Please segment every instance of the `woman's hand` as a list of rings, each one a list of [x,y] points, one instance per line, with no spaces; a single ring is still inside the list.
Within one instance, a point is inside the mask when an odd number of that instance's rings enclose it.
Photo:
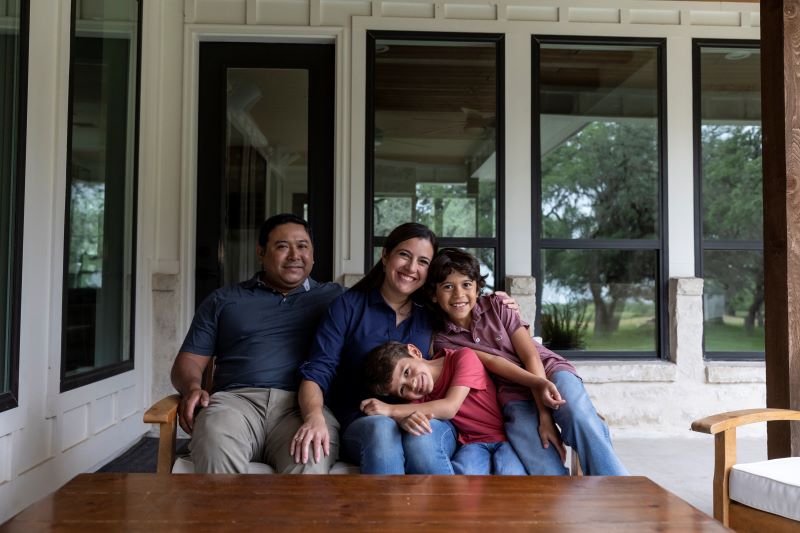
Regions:
[[[512,310],[519,311],[520,307],[516,300],[505,292],[503,291],[497,291],[493,293],[500,297],[502,302],[508,309]]]
[[[418,411],[416,411],[399,421],[398,423],[403,430],[415,436],[420,436],[423,434],[429,434],[433,432],[430,423],[431,415],[427,415]]]
[[[536,385],[532,389],[533,394],[537,402],[537,404],[556,410],[566,402],[561,396],[555,384],[548,380],[543,378],[539,378]]]
[[[368,415],[375,415],[392,416],[392,406],[374,398],[369,398],[361,402],[360,407],[361,411]]]
[[[539,410],[539,426],[538,430],[543,448],[547,449],[550,444],[555,445],[561,457],[562,463],[566,461],[566,449],[550,413],[545,410]]]

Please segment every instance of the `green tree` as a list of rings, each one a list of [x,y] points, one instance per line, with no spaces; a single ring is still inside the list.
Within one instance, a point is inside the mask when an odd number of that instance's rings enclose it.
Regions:
[[[615,122],[590,122],[542,158],[542,210],[543,238],[600,240],[611,239],[656,239],[658,234],[658,165],[659,159],[656,120]],[[655,253],[607,249],[596,251],[549,252],[545,254],[545,267],[552,281],[569,289],[574,294],[589,297],[594,305],[594,335],[606,336],[617,330],[626,301],[632,298],[652,298],[655,269]]]
[[[763,232],[761,136],[761,126],[745,125],[707,125],[702,127],[702,156],[703,236],[705,240],[761,240]],[[711,252],[704,254],[704,271],[714,274],[716,283],[725,294],[726,314],[735,315],[738,308],[745,311],[744,326],[751,333],[756,325],[763,322],[764,287],[762,254],[744,254]]]

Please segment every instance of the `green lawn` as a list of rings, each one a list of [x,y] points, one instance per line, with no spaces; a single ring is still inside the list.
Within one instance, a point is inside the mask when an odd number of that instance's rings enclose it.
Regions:
[[[592,330],[587,331],[586,344],[586,350],[609,351],[655,351],[655,328],[649,317],[631,317],[621,319],[619,329],[608,337],[595,338]]]
[[[595,338],[591,329],[592,321],[586,336],[586,349],[594,351],[655,351],[655,329],[651,317],[635,317],[623,318],[617,331],[608,337],[600,338]],[[758,352],[764,350],[764,327],[756,327],[753,333],[746,332],[743,323],[743,318],[726,316],[723,323],[709,322],[704,325],[705,343],[705,350],[717,352]]]
[[[744,318],[725,316],[722,323],[716,322],[706,322],[704,326],[705,340],[705,351],[731,351],[756,352],[764,350],[764,327],[756,327],[751,334],[744,329]]]

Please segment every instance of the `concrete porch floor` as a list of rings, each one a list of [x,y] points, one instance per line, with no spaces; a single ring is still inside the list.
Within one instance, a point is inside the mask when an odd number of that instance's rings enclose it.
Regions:
[[[712,484],[714,465],[714,438],[709,435],[702,435],[697,438],[614,438],[614,447],[621,460],[632,475],[646,476],[664,488],[675,494],[706,514],[712,515]],[[737,454],[738,462],[753,462],[767,459],[766,438],[748,438],[740,437],[737,441]]]

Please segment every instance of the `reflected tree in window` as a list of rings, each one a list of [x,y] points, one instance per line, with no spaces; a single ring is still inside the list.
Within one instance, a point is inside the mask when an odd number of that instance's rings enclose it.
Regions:
[[[762,358],[764,349],[764,301],[762,169],[761,147],[762,141],[760,98],[760,52],[755,42],[726,42],[696,40],[694,44],[694,59],[700,75],[696,78],[695,105],[700,107],[700,119],[696,125],[696,147],[699,152],[696,201],[700,202],[701,220],[698,225],[699,246],[697,275],[704,279],[704,342],[706,355],[715,358]]]
[[[657,166],[656,125],[640,123],[593,122],[542,159],[543,213],[543,226],[545,236],[566,239],[637,239],[653,238],[657,230]],[[638,254],[633,262],[628,251],[620,250],[598,253],[566,254],[547,254],[548,262],[545,267],[554,281],[571,292],[578,299],[585,297],[592,303],[593,335],[600,337],[608,336],[617,331],[626,303],[632,299],[653,298],[653,257]]]
[[[561,350],[584,351],[594,356],[610,351],[632,355],[654,355],[659,347],[659,282],[662,257],[660,188],[662,151],[659,145],[661,108],[660,69],[663,41],[575,40],[557,38],[537,40],[538,74],[540,219],[533,222],[538,239],[541,326],[545,342],[555,342]]]

